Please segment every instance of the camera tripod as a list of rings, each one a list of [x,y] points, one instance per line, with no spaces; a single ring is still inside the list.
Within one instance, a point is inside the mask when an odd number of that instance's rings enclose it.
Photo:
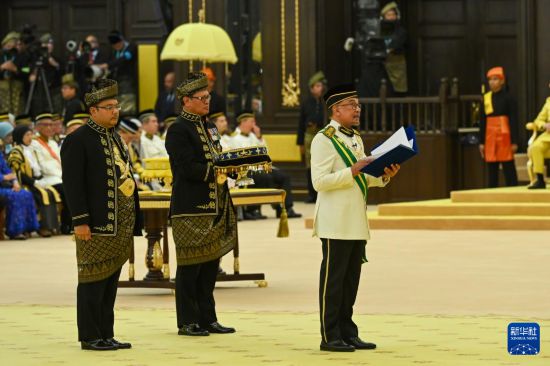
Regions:
[[[25,113],[28,114],[29,112],[36,88],[37,83],[41,85],[45,94],[48,106],[49,111],[53,113],[53,106],[50,93],[48,87],[43,65],[43,60],[38,60],[35,65],[36,65],[36,78],[31,82],[29,92],[25,106]]]

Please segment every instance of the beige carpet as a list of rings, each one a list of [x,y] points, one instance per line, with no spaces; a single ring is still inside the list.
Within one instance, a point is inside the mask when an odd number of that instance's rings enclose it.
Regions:
[[[362,331],[371,340],[383,345],[377,354],[379,362],[366,364],[389,364],[397,359],[385,353],[388,342],[398,341],[380,331],[394,318],[414,323],[426,316],[438,333],[449,328],[450,339],[439,345],[439,338],[420,337],[412,326],[394,330],[401,338],[451,348],[453,333],[475,330],[475,325],[467,329],[460,327],[461,320],[447,323],[438,321],[440,314],[457,320],[472,316],[480,321],[499,322],[492,334],[484,338],[495,362],[518,362],[518,358],[505,355],[506,324],[513,321],[542,321],[550,318],[550,292],[547,287],[550,276],[550,243],[547,232],[491,231],[426,231],[380,230],[374,232],[367,248],[370,262],[364,266],[360,290],[355,309],[356,314],[365,314]],[[242,311],[261,318],[264,312],[272,312],[284,319],[282,327],[292,327],[292,323],[299,323],[309,335],[300,346],[315,354],[318,346],[317,301],[320,244],[305,227],[302,219],[290,220],[290,238],[276,239],[277,219],[240,223],[241,272],[264,272],[269,284],[267,288],[259,288],[252,282],[220,283],[216,290],[216,300],[221,322],[242,329],[235,337],[243,339],[262,331],[240,317]],[[13,311],[30,311],[28,305],[65,306],[66,324],[47,328],[49,333],[64,340],[60,347],[63,353],[76,350],[74,315],[76,275],[74,243],[67,236],[48,239],[33,239],[23,242],[8,241],[0,242],[3,263],[0,304],[17,306],[3,306],[1,311],[8,315]],[[138,346],[132,352],[147,352],[139,346],[143,341],[133,336],[137,329],[125,320],[135,312],[140,317],[144,308],[159,310],[146,313],[155,318],[156,331],[171,336],[175,334],[173,296],[169,290],[121,289],[117,301],[117,328]],[[483,353],[469,351],[465,343],[464,357],[436,352],[430,355],[437,364],[466,364],[475,359],[483,359]],[[145,238],[136,240],[136,279],[145,275],[144,260]],[[44,345],[40,333],[32,335],[33,323],[27,325],[29,337],[27,342]],[[405,341],[399,341],[392,350],[405,350],[416,355],[417,349]],[[284,344],[274,348],[287,353],[285,334],[279,334],[273,342]],[[313,206],[298,204],[297,210],[310,217],[313,212]],[[3,323],[0,341],[3,345],[11,343]],[[227,270],[232,269],[232,258],[229,254],[221,265]],[[313,357],[299,364],[318,364],[318,356]],[[541,360],[546,351],[543,344],[542,355],[520,360]],[[231,356],[229,349],[219,349],[222,355]],[[272,210],[266,206],[263,211],[273,217]],[[175,274],[175,261],[171,258],[171,270]],[[307,321],[302,321],[301,312],[306,313]],[[288,357],[281,364],[293,364]],[[174,336],[173,342],[181,342],[181,337]],[[202,361],[210,363],[208,353]],[[126,266],[122,277],[127,277]],[[430,359],[417,359],[422,363]],[[404,361],[396,364],[413,364]],[[487,360],[484,365],[494,364]]]

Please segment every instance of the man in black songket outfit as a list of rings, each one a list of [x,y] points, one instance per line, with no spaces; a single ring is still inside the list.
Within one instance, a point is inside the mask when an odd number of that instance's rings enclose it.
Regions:
[[[117,123],[120,107],[117,100],[117,82],[107,79],[103,79],[98,81],[85,96],[85,101],[90,113],[90,120],[83,126],[66,137],[61,150],[63,182],[72,219],[76,241],[78,270],[77,305],[77,319],[79,338],[82,349],[93,350],[114,350],[132,347],[130,343],[122,343],[114,339],[114,306],[117,290],[117,285],[122,266],[128,259],[135,235],[141,235],[142,221],[139,217],[139,200],[126,146],[114,129]]]
[[[215,126],[206,122],[206,117],[209,111],[210,94],[207,89],[208,83],[205,73],[189,73],[188,79],[177,87],[177,97],[183,106],[182,113],[171,126],[166,137],[166,146],[173,175],[173,186],[170,211],[178,265],[176,275],[176,303],[178,334],[189,336],[207,336],[211,333],[234,333],[236,329],[222,326],[217,320],[213,293],[217,275],[220,258],[234,248],[237,238],[237,229],[236,214],[226,182],[220,183],[215,179],[214,158],[221,151],[220,138]]]

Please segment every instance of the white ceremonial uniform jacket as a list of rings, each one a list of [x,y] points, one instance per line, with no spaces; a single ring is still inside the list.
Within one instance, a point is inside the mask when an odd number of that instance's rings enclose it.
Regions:
[[[256,135],[252,132],[247,135],[242,134],[242,133],[238,127],[234,133],[228,141],[231,149],[245,148],[249,147],[258,146],[266,146],[264,139],[258,139]]]
[[[355,181],[350,168],[349,169],[333,145],[332,141],[322,133],[317,133],[312,142],[311,149],[311,172],[313,185],[318,194],[314,216],[313,236],[321,238],[347,240],[366,240],[370,239],[369,227],[367,217],[367,207],[361,190]],[[329,125],[336,129],[336,134],[354,154],[357,159],[366,157],[361,137],[357,135],[349,137],[339,131],[340,124],[332,119]],[[365,174],[369,187],[382,187],[388,184],[381,179]]]
[[[38,185],[43,187],[52,185],[62,184],[62,172],[59,145],[52,139],[50,139],[47,144],[49,149],[42,145],[42,141],[38,142],[38,138],[32,140],[31,146],[35,155],[41,174],[43,178],[37,181]]]
[[[168,157],[168,155],[165,146],[165,141],[161,139],[158,135],[154,135],[152,139],[147,137],[144,131],[140,139],[140,144],[141,148],[140,155],[141,158],[153,158]]]

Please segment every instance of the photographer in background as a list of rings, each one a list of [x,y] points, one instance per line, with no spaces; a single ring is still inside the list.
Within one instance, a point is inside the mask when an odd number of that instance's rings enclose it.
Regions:
[[[101,51],[97,37],[90,33],[80,45],[77,55],[78,56],[75,67],[75,79],[80,87],[79,91],[80,91],[79,97],[82,99],[89,87],[90,82],[93,77],[94,70],[92,64],[97,66],[96,72],[101,72],[103,75],[103,70],[99,68],[99,65],[106,63],[109,57],[105,53]]]
[[[125,40],[121,32],[114,30],[109,33],[108,38],[112,48],[112,52],[109,61],[98,66],[109,73],[109,77],[117,81],[119,93],[118,99],[122,108],[121,115],[135,115],[137,102],[136,94],[137,86],[136,82],[137,78],[137,46]]]
[[[53,54],[54,46],[54,42],[51,34],[47,33],[40,37],[40,46],[36,45],[36,49],[32,48],[31,52],[33,61],[29,78],[30,83],[36,82],[35,90],[33,94],[30,113],[35,116],[38,112],[50,109],[47,100],[46,91],[43,86],[43,82],[38,79],[38,74],[40,71],[40,67],[44,70],[44,74],[46,82],[47,88],[53,108],[51,112],[60,110],[62,102],[60,97],[61,77],[62,64]]]
[[[19,40],[20,34],[13,31],[7,34],[3,39],[1,44],[2,48],[0,52],[0,110],[5,111],[9,111],[14,114],[17,115],[21,113],[23,108],[23,83],[18,77],[19,72],[18,63],[18,55],[17,44]]]

